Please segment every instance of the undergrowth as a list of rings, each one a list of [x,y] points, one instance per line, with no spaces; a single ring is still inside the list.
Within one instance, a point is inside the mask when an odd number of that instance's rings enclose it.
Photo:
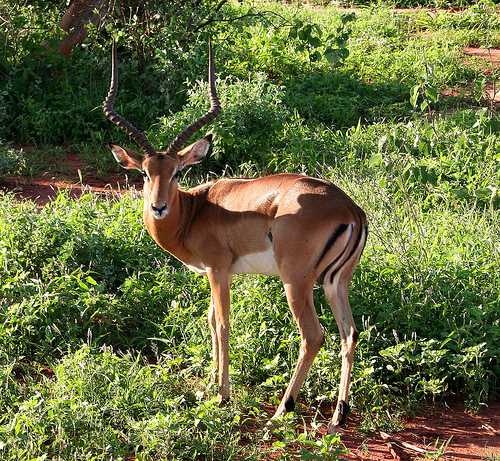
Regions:
[[[97,460],[134,453],[142,456],[190,458],[204,452],[214,458],[254,456],[298,446],[313,453],[326,449],[307,433],[298,440],[289,420],[273,432],[265,427],[264,403],[276,404],[289,379],[300,342],[278,279],[254,276],[238,276],[233,284],[231,354],[231,373],[235,397],[229,409],[219,409],[211,399],[214,390],[206,385],[210,361],[209,339],[205,320],[210,291],[206,279],[193,274],[156,247],[141,226],[141,201],[128,194],[117,200],[103,200],[87,194],[75,202],[62,193],[43,209],[3,194],[0,204],[1,325],[0,338],[3,384],[0,438],[5,455],[14,459],[25,454],[59,453],[85,460],[93,452]],[[290,170],[299,168],[338,183],[368,212],[372,233],[352,287],[351,304],[361,333],[353,375],[352,406],[365,417],[362,427],[368,430],[397,427],[400,413],[417,409],[423,399],[464,398],[469,408],[477,409],[496,393],[499,351],[497,248],[498,218],[491,190],[495,173],[489,166],[499,145],[486,114],[465,112],[458,116],[398,126],[374,125],[367,130],[353,129],[344,134],[341,166],[331,166],[328,160],[305,163],[304,158],[287,160]],[[319,290],[314,294],[320,318],[329,335],[302,392],[300,412],[310,408],[318,410],[312,421],[318,428],[320,408],[335,400],[340,371],[339,338],[333,317]],[[460,170],[455,176],[446,168],[467,163],[469,178]],[[491,186],[487,195],[476,188],[484,181]],[[477,163],[466,159],[475,144]],[[259,430],[246,431],[248,423]]]
[[[224,175],[249,177],[284,171],[302,172],[335,182],[361,205],[369,215],[370,237],[352,284],[351,303],[360,335],[353,372],[351,407],[362,417],[361,430],[398,429],[403,415],[419,410],[423,403],[463,399],[468,409],[476,411],[498,395],[500,340],[499,310],[498,187],[499,118],[481,92],[490,75],[479,61],[465,61],[461,49],[467,45],[498,46],[498,17],[492,4],[482,1],[456,16],[445,12],[400,14],[378,4],[349,15],[334,8],[299,8],[270,3],[260,6],[267,14],[234,19],[252,10],[230,3],[226,12],[231,22],[214,25],[222,114],[209,129],[215,134],[213,155],[181,178],[183,187]],[[143,229],[140,199],[130,192],[115,200],[86,194],[76,201],[62,192],[44,208],[2,192],[0,204],[0,459],[8,459],[223,459],[338,459],[345,450],[340,436],[317,437],[336,398],[340,373],[339,338],[334,319],[320,289],[314,290],[315,304],[328,337],[299,396],[298,409],[273,426],[265,425],[290,378],[300,342],[278,278],[238,275],[233,282],[231,356],[232,403],[222,409],[215,403],[215,388],[208,383],[211,359],[206,314],[210,296],[208,283],[159,249]],[[92,39],[68,61],[54,54],[49,45],[59,38],[54,11],[48,6],[16,9],[22,20],[39,27],[6,44],[0,69],[0,138],[0,175],[68,174],[65,153],[75,149],[92,171],[104,175],[118,170],[103,141],[129,142],[105,122],[98,107],[107,88],[110,52],[101,37]],[[206,65],[205,36],[172,61],[171,49],[160,49],[143,70],[126,40],[122,40],[119,110],[145,128],[157,147],[166,147],[179,130],[206,110]],[[441,94],[449,86],[465,90],[453,99]],[[175,74],[167,75],[172,62],[178,63]]]
[[[211,33],[216,47],[218,75],[222,78],[253,80],[260,74],[266,77],[267,83],[285,91],[282,104],[312,122],[322,122],[330,128],[342,128],[390,119],[402,120],[413,113],[409,98],[411,89],[422,82],[439,92],[451,87],[464,88],[463,96],[452,98],[442,98],[431,108],[445,110],[471,104],[484,104],[484,95],[473,86],[497,78],[495,70],[489,77],[477,62],[465,60],[462,49],[466,45],[498,46],[500,25],[494,5],[484,1],[457,15],[443,12],[436,15],[397,13],[381,5],[347,14],[332,7],[318,10],[283,6],[275,3],[265,3],[259,8],[229,4],[224,11],[228,21],[214,25]],[[125,136],[110,127],[102,115],[100,106],[108,87],[110,68],[110,49],[104,37],[92,35],[85,47],[77,48],[70,59],[60,56],[55,48],[62,34],[57,25],[57,12],[49,7],[20,6],[8,11],[22,27],[8,29],[1,35],[0,68],[0,139],[36,144],[85,143],[94,147],[111,139],[124,140]],[[165,44],[143,63],[123,30],[115,33],[123,37],[119,43],[120,67],[120,91],[117,108],[140,127],[153,130],[161,115],[169,116],[183,106],[189,91],[206,73],[206,35],[202,35],[190,47],[176,48],[172,43],[171,31],[166,25],[157,32]]]

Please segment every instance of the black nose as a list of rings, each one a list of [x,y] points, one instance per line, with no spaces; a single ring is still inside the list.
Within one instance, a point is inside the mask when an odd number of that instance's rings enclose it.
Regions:
[[[165,205],[164,205],[160,207],[156,207],[153,205],[151,205],[152,208],[156,213],[161,214],[167,207],[166,203]]]

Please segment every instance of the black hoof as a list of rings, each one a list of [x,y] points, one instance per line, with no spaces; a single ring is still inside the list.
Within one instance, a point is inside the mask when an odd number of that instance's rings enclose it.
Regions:
[[[287,412],[293,411],[295,407],[295,402],[292,396],[290,396],[285,403],[285,408]]]

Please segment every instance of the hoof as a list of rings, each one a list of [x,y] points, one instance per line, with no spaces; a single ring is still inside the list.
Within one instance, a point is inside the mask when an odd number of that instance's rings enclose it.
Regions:
[[[340,400],[337,405],[334,415],[331,421],[328,426],[328,433],[333,434],[338,433],[346,423],[348,414],[350,410],[349,404],[343,400]]]
[[[348,414],[350,410],[349,404],[343,400],[342,400],[340,401],[339,401],[337,406],[338,416],[338,425],[342,427],[345,423],[347,419]]]
[[[294,411],[295,407],[295,402],[292,396],[290,396],[285,403],[285,409],[287,412]]]
[[[295,407],[295,401],[293,397],[289,396],[285,402],[282,398],[282,400],[275,413],[271,419],[275,419],[284,416],[285,413],[294,411]]]

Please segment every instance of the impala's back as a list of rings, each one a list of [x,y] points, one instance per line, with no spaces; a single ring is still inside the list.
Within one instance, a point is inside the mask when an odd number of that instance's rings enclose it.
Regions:
[[[191,253],[197,256],[206,253],[207,244],[216,249],[209,260],[202,261],[204,266],[229,267],[231,273],[256,273],[272,275],[280,275],[282,267],[285,274],[289,266],[295,266],[294,272],[310,277],[315,280],[324,278],[324,272],[335,255],[345,249],[353,234],[361,235],[360,231],[366,224],[365,214],[347,195],[334,185],[325,181],[296,174],[281,174],[254,179],[221,179],[208,187],[204,194],[197,194],[197,211],[189,225],[190,232],[185,237],[185,244]],[[297,257],[301,261],[300,268],[296,265]]]

